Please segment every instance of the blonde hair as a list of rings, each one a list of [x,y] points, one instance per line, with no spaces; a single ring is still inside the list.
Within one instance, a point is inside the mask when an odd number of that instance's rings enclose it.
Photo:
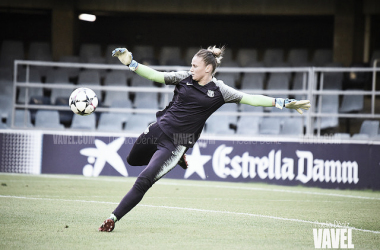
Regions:
[[[225,49],[225,46],[220,47],[222,48],[218,48],[215,46],[210,46],[206,49],[200,49],[196,54],[196,56],[201,57],[205,63],[206,66],[210,64],[213,66],[212,75],[214,75],[217,67],[221,64],[221,60],[222,60]]]

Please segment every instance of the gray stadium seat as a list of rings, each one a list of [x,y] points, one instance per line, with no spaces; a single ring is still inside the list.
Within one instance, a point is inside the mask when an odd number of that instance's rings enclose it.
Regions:
[[[100,85],[100,77],[99,72],[90,70],[86,70],[88,71],[83,71],[79,73],[78,85],[96,85]],[[81,86],[83,87],[85,86]]]
[[[366,120],[362,123],[359,134],[354,134],[354,136],[357,135],[355,136],[363,135],[363,134],[368,136],[371,139],[379,135],[379,125],[380,121],[370,120]]]
[[[157,93],[143,92],[137,92],[135,95],[134,103],[134,107],[136,108],[149,109],[158,109],[158,97]]]
[[[264,53],[263,61],[266,67],[273,67],[271,66],[275,63],[284,62],[284,50],[282,49],[266,49]]]
[[[24,49],[24,45],[22,41],[6,40],[5,39],[2,43],[0,53],[0,67],[13,68],[14,62],[14,60],[21,60],[25,59]]]
[[[124,117],[122,113],[101,113],[99,121],[98,128],[96,128],[100,131],[115,132],[119,132],[123,130],[123,123],[127,120],[125,116]]]
[[[227,135],[234,134],[234,132],[233,130],[229,128],[230,124],[228,117],[223,115],[213,115],[207,119],[206,124],[205,134],[212,134]]]
[[[72,67],[73,68],[67,67],[63,67],[60,69],[66,71],[69,77],[72,78],[78,77],[80,70],[80,68],[76,68]],[[80,61],[79,56],[62,56],[61,58],[60,56],[59,62],[72,63],[79,63]]]
[[[109,106],[111,106],[112,102],[119,100],[129,100],[129,93],[124,91],[106,91],[105,95],[104,100],[102,103],[102,105]]]
[[[137,133],[141,133],[146,129],[149,124],[156,121],[156,118],[154,114],[135,114],[131,115],[124,129],[125,131],[130,132]]]
[[[278,73],[272,73],[269,78],[267,88],[269,90],[285,90],[289,89],[289,79],[287,75],[286,74]]]
[[[31,118],[30,111],[28,110],[16,110],[15,113],[15,120],[14,125],[19,128],[24,127],[30,128],[34,127],[32,123],[31,122]],[[11,125],[11,121],[9,124]]]
[[[238,64],[242,67],[246,67],[250,62],[256,62],[258,61],[257,50],[255,49],[239,49],[237,53],[237,57],[236,60]]]
[[[265,76],[261,73],[245,73],[242,79],[241,86],[241,88],[242,90],[247,89],[260,90],[264,88],[264,80]]]
[[[13,96],[13,72],[11,69],[7,68],[0,68],[0,94],[6,95]]]
[[[108,72],[105,77],[105,82],[103,83],[107,86],[127,86],[127,75],[120,71],[111,71],[113,72]]]
[[[185,54],[185,61],[186,65],[191,65],[192,60],[194,56],[200,49],[199,47],[190,47],[186,49]]]
[[[99,56],[95,57],[96,56],[91,56],[89,57],[87,62],[91,64],[105,64],[106,62],[104,57]],[[107,70],[105,69],[92,69],[90,70],[99,72],[100,77],[105,77],[106,73]]]
[[[304,66],[307,62],[308,64],[308,53],[307,49],[291,49],[289,52],[288,58],[287,61],[291,66],[296,67]]]
[[[293,85],[292,89],[295,90],[306,90],[308,86],[308,78],[307,74],[301,73],[296,73],[294,78]],[[294,99],[301,100],[306,99],[307,96],[305,95],[295,95]]]
[[[362,95],[344,95],[343,98],[341,106],[338,112],[345,113],[356,111],[360,111],[363,110],[364,106],[364,96]],[[354,89],[350,90],[351,91]]]
[[[323,82],[323,89],[334,90],[340,90],[342,89],[343,79],[343,73],[341,72],[324,72],[323,75],[324,75]],[[342,65],[338,63],[329,63],[331,64],[327,64],[326,67],[341,67]]]
[[[68,100],[71,94],[74,90],[75,88],[74,84],[70,83],[66,83],[67,86],[71,86],[72,87],[71,89],[67,89],[53,88],[51,91],[50,100],[52,104],[55,103],[57,98],[64,97]]]
[[[0,118],[4,118],[8,119],[12,110],[13,97],[12,96],[0,94]]]
[[[238,63],[234,61],[230,61],[224,62],[222,61],[220,68],[227,67],[239,67],[239,64]],[[224,72],[219,74],[229,74],[234,76],[234,79],[235,83],[240,80],[240,72],[232,73],[233,72],[229,73]]]
[[[334,139],[350,139],[350,134],[348,133],[335,133],[333,136]]]
[[[370,67],[373,67],[374,65],[375,60],[378,59],[377,62],[377,67],[380,67],[380,50],[377,50],[373,51],[371,56]]]
[[[73,120],[71,126],[72,129],[79,129],[94,130],[96,126],[96,118],[95,114],[90,114],[92,115],[85,116],[75,115],[73,116]]]
[[[83,44],[80,46],[79,55],[80,61],[84,63],[87,63],[89,58],[92,57],[102,57],[101,48],[102,47],[98,44]]]
[[[159,61],[160,65],[167,65],[168,61],[171,60],[181,60],[181,52],[180,47],[174,47],[176,46],[171,47],[169,46],[165,46],[167,47],[162,47],[159,54]]]
[[[131,78],[131,86],[134,87],[154,87],[153,82],[136,74]]]
[[[280,118],[270,117],[264,117],[261,122],[260,125],[259,133],[263,135],[276,135],[280,134],[281,126],[281,122],[280,124],[281,119]]]
[[[259,124],[261,120],[261,118],[260,117],[248,116],[241,116],[238,121],[237,123],[237,127],[236,134],[243,135],[258,135],[259,133]]]
[[[301,117],[298,117],[294,118],[287,118],[283,120],[283,124],[280,133],[282,135],[294,135],[296,136],[303,135],[303,129],[304,125]]]
[[[324,113],[332,113],[330,114],[338,113],[339,103],[339,96],[329,95],[326,95],[322,96],[321,112]],[[320,118],[316,118],[314,128],[317,128],[319,123],[319,119],[320,119],[320,123],[321,129],[329,128],[332,127],[336,127],[339,125],[339,121],[337,117],[322,117]],[[320,99],[319,99],[315,109],[315,112],[319,112],[319,105]]]
[[[58,111],[48,110],[38,110],[36,113],[35,123],[35,127],[38,128],[43,128],[60,129],[64,129],[64,127],[61,123],[60,125],[59,116],[59,115]]]
[[[314,53],[311,61],[313,66],[323,66],[333,61],[333,57],[332,50],[328,49],[317,49]]]
[[[233,103],[228,103],[223,105],[215,112],[237,112],[239,107],[237,104]],[[227,119],[230,124],[236,124],[237,122],[238,115],[227,115]]]
[[[140,45],[138,46],[134,46],[132,51],[134,59],[137,61],[142,62],[143,59],[148,59],[155,58],[154,54],[154,50],[153,46],[145,45]]]
[[[70,83],[69,78],[68,71],[63,68],[59,68],[57,69],[53,69],[48,72],[46,76],[46,80],[45,82],[49,84],[56,83],[63,84]]]
[[[354,134],[351,138],[351,139],[356,140],[370,140],[370,137],[366,134],[362,134],[358,133],[360,134]]]
[[[224,83],[225,84],[231,87],[236,88],[236,84],[235,86],[236,80],[236,75],[235,77],[234,73],[220,73],[216,75],[216,78],[219,80],[223,81]]]
[[[19,94],[17,100],[18,103],[23,103],[28,102],[31,97],[34,96],[43,96],[43,90],[42,88],[38,88],[32,87],[34,88],[28,88],[28,100],[25,100],[26,96],[26,88],[24,87],[19,87]],[[30,69],[29,76],[29,83],[42,83],[40,72],[35,69]],[[26,82],[26,70],[25,72],[21,74],[19,78],[19,82],[24,83]]]

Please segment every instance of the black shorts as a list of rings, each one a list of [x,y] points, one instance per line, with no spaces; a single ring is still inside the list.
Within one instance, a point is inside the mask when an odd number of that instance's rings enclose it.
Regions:
[[[139,166],[148,165],[140,174],[139,177],[148,179],[152,184],[158,180],[175,167],[180,159],[187,149],[185,146],[179,145],[175,145],[171,139],[163,132],[157,123],[153,123],[139,136],[132,148],[127,158],[128,163],[133,166]]]

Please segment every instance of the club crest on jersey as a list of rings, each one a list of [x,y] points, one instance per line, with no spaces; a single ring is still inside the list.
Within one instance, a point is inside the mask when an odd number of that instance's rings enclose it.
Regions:
[[[214,97],[214,91],[210,90],[208,90],[207,95],[210,97]]]

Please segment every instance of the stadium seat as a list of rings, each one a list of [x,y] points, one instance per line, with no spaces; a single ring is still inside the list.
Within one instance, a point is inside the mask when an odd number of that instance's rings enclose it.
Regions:
[[[12,109],[13,98],[12,96],[0,94],[0,119],[5,118],[9,120]]]
[[[159,54],[159,61],[160,65],[167,65],[168,61],[171,60],[181,60],[181,51],[179,47],[172,47],[168,46],[166,47],[162,47]]]
[[[241,85],[241,89],[244,90],[249,89],[258,90],[262,90],[264,87],[264,78],[265,76],[261,73],[245,73],[242,79]]]
[[[141,62],[147,59],[153,59],[155,58],[154,54],[154,50],[153,46],[147,45],[140,45],[138,46],[134,46],[132,51],[134,59],[139,62]]]
[[[104,84],[107,86],[127,86],[127,75],[120,71],[111,71],[113,72],[109,72],[106,74]]]
[[[131,78],[131,86],[134,87],[154,87],[153,82],[136,74]]]
[[[191,62],[194,56],[200,49],[199,47],[190,47],[186,49],[185,54],[185,61],[186,65],[191,65]]]
[[[128,120],[126,125],[124,129],[125,131],[130,132],[137,133],[141,133],[147,128],[149,124],[156,121],[156,118],[154,114],[140,114],[136,113],[138,114],[132,114]]]
[[[92,56],[88,58],[88,63],[93,64],[105,64],[106,62],[104,57],[98,57]],[[92,69],[90,70],[99,72],[100,77],[105,77],[107,70],[105,69]]]
[[[129,100],[129,92],[123,91],[111,91],[109,90],[105,92],[104,102],[103,100],[102,105],[107,106],[111,106],[112,102],[119,100]]]
[[[69,125],[72,121],[74,113],[70,110],[71,111],[59,111],[60,123],[67,125]],[[54,101],[54,105],[58,106],[62,106],[67,107],[68,103],[68,99],[66,95],[65,97],[60,96],[62,97],[57,96]]]
[[[227,135],[234,134],[234,132],[231,128],[230,130],[230,123],[228,117],[224,115],[212,115],[211,118],[210,116],[206,122],[206,125],[205,134],[210,134]]]
[[[83,71],[79,73],[78,84],[79,85],[100,85],[100,77],[99,72],[90,70],[86,70],[88,71]],[[80,86],[83,87],[85,86]]]
[[[239,64],[238,63],[234,61],[230,61],[224,62],[222,60],[222,63],[220,67],[220,68],[227,67],[239,67]],[[229,74],[234,76],[234,79],[235,83],[240,80],[240,72],[233,73],[233,72],[228,73],[224,72],[219,74]]]
[[[73,118],[71,126],[71,129],[79,129],[90,130],[94,130],[96,126],[96,116],[94,115],[82,116],[78,115],[74,115]]]
[[[75,88],[74,84],[70,83],[66,83],[65,85],[73,87],[69,89],[55,88],[54,87],[51,91],[50,99],[51,103],[55,103],[57,98],[59,98],[61,97],[66,99],[66,105],[68,104],[68,100],[71,94]]]
[[[287,61],[290,65],[294,67],[298,67],[303,66],[308,63],[308,53],[307,49],[291,49],[289,52],[289,53]]]
[[[272,67],[274,63],[284,62],[284,50],[282,49],[267,49],[266,51],[265,49],[263,60],[265,66],[268,67]]]
[[[269,90],[285,90],[289,89],[289,79],[287,75],[286,74],[278,73],[272,73],[269,78],[267,86],[268,91]]]
[[[83,44],[80,46],[79,55],[80,61],[84,63],[87,63],[90,57],[102,57],[101,48],[102,47],[98,44]]]
[[[50,98],[45,96],[31,96],[29,100],[29,104],[32,105],[51,105]],[[35,118],[37,110],[38,109],[30,109],[32,123],[35,123]],[[67,103],[68,105],[68,102]]]
[[[236,84],[236,78],[234,74],[235,73],[218,73],[216,76],[217,79],[223,81],[224,83],[225,84],[231,87],[236,88],[235,82]]]
[[[329,95],[324,95],[323,97],[322,95],[321,113],[325,113],[336,114],[338,113],[339,105],[339,96]],[[320,119],[320,128],[323,129],[334,127],[336,127],[339,125],[339,121],[337,117],[323,117],[319,118],[316,118],[314,128],[318,128],[319,122]],[[319,104],[321,96],[320,96],[317,104],[315,110],[318,114],[319,110]]]
[[[351,138],[351,139],[356,140],[363,140],[367,141],[371,139],[370,138],[367,134],[362,134],[358,133],[360,134],[354,134]]]
[[[158,109],[158,97],[157,93],[151,92],[137,92],[135,95],[134,103],[134,107],[136,108],[149,109]]]
[[[249,63],[258,61],[257,50],[255,49],[239,49],[237,53],[237,57],[236,60],[238,64],[242,67],[246,67]]]
[[[374,51],[373,51],[371,56],[370,67],[373,67],[374,65],[375,60],[377,59],[377,67],[380,67],[380,50],[376,50]]]
[[[60,69],[66,71],[69,77],[70,78],[74,78],[78,77],[80,70],[80,68],[75,67],[69,68],[71,67],[63,67]],[[70,63],[79,63],[80,61],[79,56],[62,56],[61,58],[60,56],[59,62]]]
[[[261,118],[260,117],[248,116],[241,116],[238,121],[237,123],[237,127],[236,134],[243,135],[258,135],[259,133],[259,124],[261,120]]]
[[[343,79],[343,73],[341,72],[324,72],[323,75],[323,89],[332,90],[340,90],[342,89]],[[342,64],[333,63],[329,63],[331,64],[326,64],[326,67],[340,67],[341,65]]]
[[[303,131],[304,125],[301,117],[298,117],[294,118],[287,118],[283,120],[283,124],[280,133],[282,135],[294,135],[296,136],[303,135]]]
[[[233,54],[231,49],[230,48],[226,48],[223,55],[222,63],[231,62],[229,61],[234,61],[233,58]]]
[[[47,42],[32,42],[29,47],[28,55],[28,59],[30,60],[39,61],[49,61],[49,62],[53,61],[50,44]],[[52,67],[46,66],[34,66],[31,68],[35,68],[38,70],[42,77],[45,77],[48,71],[52,69]]]
[[[223,112],[238,112],[238,110],[239,106],[237,104],[233,103],[227,103],[223,105],[214,113]],[[229,124],[233,124],[236,125],[238,117],[238,114],[234,115],[226,115],[227,119],[229,123]]]
[[[22,41],[6,40],[5,39],[2,43],[0,53],[0,67],[11,68],[13,68],[14,62],[14,60],[21,60],[25,59],[24,45]]]
[[[296,73],[294,78],[293,85],[292,89],[295,90],[306,90],[308,86],[308,77],[306,73]],[[298,100],[301,100],[306,99],[307,95],[303,94],[305,95],[295,95],[294,98]]]
[[[161,93],[160,96],[160,108],[165,108],[172,100],[174,95],[174,91],[173,91],[169,93]]]
[[[31,83],[42,83],[40,72],[35,69],[30,69],[28,82]],[[43,96],[43,88],[30,87],[29,89],[28,87],[28,99],[33,96]],[[30,100],[26,100],[26,88],[24,87],[19,87],[19,94],[17,100],[18,103],[24,103]],[[26,70],[25,72],[21,74],[18,81],[21,83],[26,83]]]
[[[38,128],[43,128],[60,129],[64,129],[64,127],[61,123],[60,125],[59,116],[59,115],[58,111],[48,110],[38,110],[36,113],[35,123],[35,127]]]
[[[370,120],[366,120],[362,123],[359,134],[355,134],[352,136],[360,137],[360,135],[366,135],[371,139],[379,135],[379,125],[380,121]]]
[[[332,50],[328,49],[317,49],[314,53],[311,61],[313,66],[323,66],[327,64],[332,62],[333,60],[332,54]]]
[[[68,71],[62,68],[57,68],[59,69],[53,69],[48,72],[46,76],[46,80],[45,82],[49,84],[56,83],[63,84],[70,83],[69,78]]]
[[[126,118],[119,113],[101,113],[97,130],[101,131],[114,132],[119,132],[123,130],[123,123],[126,122]]]
[[[259,132],[262,135],[276,135],[280,134],[281,128],[281,120],[280,118],[270,117],[264,117],[260,123]]]
[[[15,127],[21,128],[24,127],[30,128],[34,127],[32,123],[31,122],[31,118],[30,111],[28,110],[16,110],[15,113],[15,121],[14,123]],[[9,124],[11,124],[10,122]]]
[[[6,95],[13,96],[13,72],[11,69],[7,68],[0,68],[0,94]]]
[[[364,106],[364,96],[362,95],[343,95],[343,98],[341,106],[339,110],[340,113],[346,113],[359,111],[363,110]],[[353,91],[353,88],[352,90],[349,91]]]

